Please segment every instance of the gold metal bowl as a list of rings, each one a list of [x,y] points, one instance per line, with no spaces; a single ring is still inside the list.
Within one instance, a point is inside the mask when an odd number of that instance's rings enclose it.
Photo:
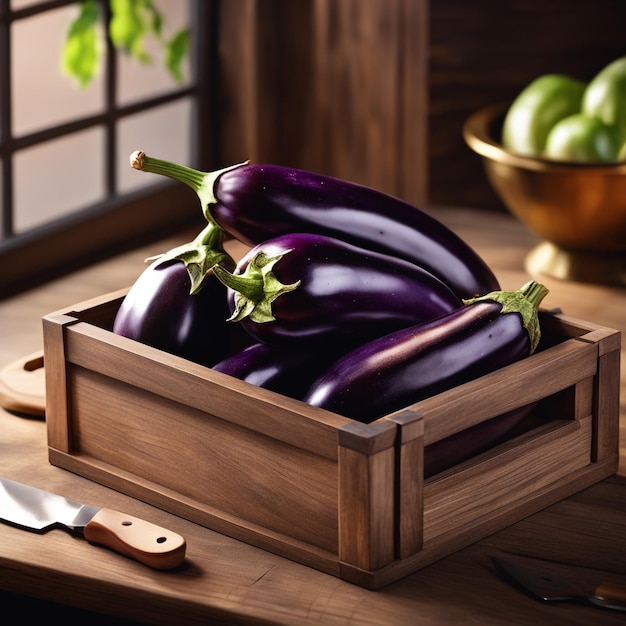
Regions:
[[[509,105],[499,104],[484,108],[471,115],[464,124],[463,135],[468,146],[481,156],[487,179],[509,211],[544,242],[528,253],[525,268],[532,274],[540,273],[557,278],[626,286],[626,163],[614,164],[593,164],[562,162],[521,156],[503,148],[500,143],[501,127]]]

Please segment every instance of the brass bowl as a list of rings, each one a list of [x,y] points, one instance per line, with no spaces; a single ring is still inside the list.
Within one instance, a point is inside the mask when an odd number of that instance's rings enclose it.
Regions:
[[[626,285],[626,163],[614,164],[592,164],[565,162],[521,156],[503,148],[500,143],[501,127],[509,105],[499,104],[481,109],[469,117],[463,126],[463,136],[469,147],[481,156],[487,179],[508,210],[533,233],[544,241],[526,257],[526,269],[532,274],[540,273],[559,278],[617,285]]]

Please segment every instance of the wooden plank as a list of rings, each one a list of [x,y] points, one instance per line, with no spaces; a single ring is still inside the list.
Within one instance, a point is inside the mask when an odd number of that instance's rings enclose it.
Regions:
[[[620,415],[620,361],[621,357],[619,349],[608,352],[599,357],[597,384],[595,392],[595,400],[594,413],[597,417],[595,424],[592,458],[594,462],[615,458],[619,456]]]
[[[351,420],[247,383],[178,357],[87,324],[80,323],[73,326],[67,337],[67,360],[86,369],[102,374],[110,379],[111,393],[117,386],[129,385],[164,398],[204,411],[210,406],[211,412],[223,418],[298,446],[303,446],[331,459],[337,459],[336,427],[347,423]]]
[[[210,401],[205,412],[126,385],[117,385],[113,394],[108,379],[83,368],[71,367],[69,381],[72,391],[70,411],[76,425],[73,446],[77,454],[108,462],[140,478],[149,479],[184,496],[209,505],[225,513],[337,553],[337,465],[334,461],[218,417],[211,413]],[[253,425],[254,416],[248,418]]]
[[[557,426],[552,425],[507,443],[496,452],[482,456],[443,474],[425,485],[424,544],[434,538],[479,518],[488,524],[492,513],[500,507],[505,507],[565,476],[571,475],[590,464],[592,417],[581,420],[566,420]]]
[[[364,570],[376,570],[394,560],[395,529],[394,520],[395,441],[397,428],[391,421],[370,425],[356,423],[347,425],[339,429],[339,561]]]
[[[398,424],[397,458],[396,463],[396,502],[395,506],[396,528],[396,558],[403,559],[420,550],[423,544],[424,488],[424,423],[421,415],[409,410],[391,416],[390,420]]]
[[[594,405],[595,381],[594,377],[589,377],[575,384],[574,389],[575,389],[573,403],[572,417],[575,419],[582,419],[594,414]],[[562,415],[567,415],[568,414],[565,409]]]
[[[545,398],[595,374],[597,369],[597,344],[580,342],[576,340],[569,340],[492,373],[407,407],[424,415],[425,425],[425,446],[493,417],[535,401]],[[501,393],[502,389],[506,389],[506,393]]]
[[[70,451],[72,443],[72,434],[70,429],[71,419],[71,412],[69,407],[71,392],[67,378],[67,370],[65,336],[65,326],[75,323],[76,319],[66,315],[58,314],[53,314],[44,317],[42,321],[43,329],[43,339],[46,415],[48,446],[66,452]]]

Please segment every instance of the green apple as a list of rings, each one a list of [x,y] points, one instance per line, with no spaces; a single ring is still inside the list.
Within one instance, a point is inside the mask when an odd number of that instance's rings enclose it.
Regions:
[[[599,118],[577,113],[557,122],[548,135],[543,157],[564,161],[593,162],[614,162],[618,160],[618,156],[622,145],[620,128],[613,124],[607,124]]]
[[[588,84],[583,97],[582,112],[588,115],[598,117],[608,124],[614,124],[618,126],[626,140],[626,57],[621,57],[604,67]]]
[[[535,79],[518,95],[511,105],[505,117],[502,133],[502,143],[505,148],[526,156],[540,156],[544,149],[549,132],[558,121],[580,111],[583,94],[586,87],[586,83],[562,74],[546,74]]]

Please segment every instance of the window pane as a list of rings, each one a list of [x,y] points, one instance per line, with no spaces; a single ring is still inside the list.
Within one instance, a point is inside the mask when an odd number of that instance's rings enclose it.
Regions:
[[[145,39],[145,49],[152,61],[148,64],[141,64],[135,59],[125,54],[118,54],[118,104],[124,105],[180,88],[182,86],[190,84],[190,74],[189,51],[186,55],[184,62],[181,67],[185,78],[182,83],[178,83],[170,74],[165,65],[165,53],[154,37],[148,34]],[[170,40],[180,29],[189,26],[189,2],[177,0],[161,0],[155,4],[163,16],[163,39]]]
[[[10,5],[12,10],[16,10],[24,8],[30,6],[34,5],[39,4],[41,0],[10,0]]]
[[[81,90],[73,81],[63,73],[61,65],[63,43],[69,23],[77,14],[77,4],[19,20],[14,23],[12,29],[12,54],[13,133],[18,136],[39,130],[47,126],[63,123],[72,119],[102,112],[104,104],[104,94],[102,74],[101,72],[86,89]]]
[[[104,142],[105,136],[103,128],[95,128],[20,151],[15,156],[15,232],[22,232],[28,229],[67,215],[90,204],[103,200],[105,196],[104,171]]]
[[[191,153],[191,133],[192,105],[190,97],[185,99],[125,118],[118,124],[118,136],[117,173],[120,192],[128,192],[161,181],[157,175],[141,173],[131,168],[129,164],[129,156],[137,149],[157,157],[183,164],[190,165]]]

